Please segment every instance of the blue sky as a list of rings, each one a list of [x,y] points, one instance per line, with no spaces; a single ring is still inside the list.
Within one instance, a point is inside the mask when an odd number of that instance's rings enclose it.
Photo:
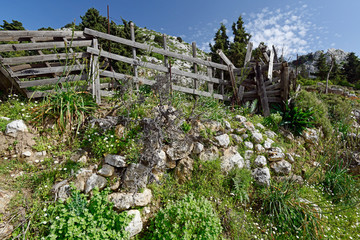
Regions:
[[[206,50],[221,22],[226,25],[231,36],[231,26],[241,14],[245,23],[246,30],[252,34],[252,41],[257,45],[261,40],[270,45],[275,44],[279,50],[289,57],[317,50],[326,50],[330,48],[339,48],[349,52],[355,52],[358,57],[360,53],[360,13],[360,0],[273,0],[223,0],[219,1],[203,0],[184,0],[180,1],[150,0],[145,1],[137,0],[77,0],[69,1],[47,0],[2,0],[0,11],[0,20],[20,20],[28,30],[35,30],[41,27],[48,27],[59,28],[75,20],[78,24],[81,20],[80,17],[91,7],[98,9],[103,16],[107,15],[107,5],[110,5],[110,18],[120,25],[121,18],[134,21],[137,25],[175,36],[180,36],[187,42],[196,41],[199,48]]]

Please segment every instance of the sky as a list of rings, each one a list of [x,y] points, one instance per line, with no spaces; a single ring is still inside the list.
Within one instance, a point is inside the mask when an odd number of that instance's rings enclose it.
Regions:
[[[198,47],[209,52],[209,43],[212,43],[215,33],[220,28],[220,23],[224,23],[228,30],[228,35],[232,41],[231,25],[242,15],[246,31],[252,35],[251,41],[257,46],[261,41],[265,42],[268,46],[275,45],[277,49],[290,59],[294,59],[297,54],[301,55],[319,50],[326,50],[330,48],[342,49],[347,52],[353,52],[360,57],[360,0],[265,0],[183,0],[179,1],[163,0],[75,0],[69,1],[47,0],[1,0],[0,7],[0,20],[10,21],[15,20],[21,21],[27,30],[36,30],[42,27],[60,28],[73,21],[77,23],[81,22],[81,18],[89,8],[93,7],[99,10],[101,15],[107,16],[107,4],[110,9],[110,19],[116,23],[121,25],[121,18],[133,21],[136,25],[174,36],[180,36],[186,42],[196,42]]]

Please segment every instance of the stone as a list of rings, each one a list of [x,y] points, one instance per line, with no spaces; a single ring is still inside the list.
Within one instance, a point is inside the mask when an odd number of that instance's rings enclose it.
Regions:
[[[126,128],[122,125],[120,124],[116,126],[115,129],[115,134],[119,139],[120,137],[120,139],[124,137],[125,129]]]
[[[236,120],[240,122],[246,122],[247,121],[246,117],[240,115],[236,115],[235,117],[235,121]]]
[[[290,163],[285,160],[283,160],[275,162],[270,165],[272,169],[273,169],[275,173],[283,175],[287,175],[291,172],[292,166]]]
[[[1,222],[0,225],[0,239],[10,239],[12,233],[14,229],[14,227],[10,224],[6,222]]]
[[[16,137],[19,131],[20,132],[28,132],[28,129],[24,121],[22,120],[16,120],[11,122],[6,126],[5,135],[7,135],[12,137]]]
[[[254,155],[254,151],[252,150],[246,150],[245,153],[244,158],[245,156],[245,160],[250,160]]]
[[[244,144],[246,149],[253,149],[254,147],[253,143],[248,141],[245,141]]]
[[[138,164],[133,163],[128,166],[128,167],[125,172],[123,179],[123,187],[131,191],[134,191],[138,189],[145,188],[148,182],[148,178],[150,171],[151,170],[142,164],[138,163]]]
[[[306,128],[303,132],[303,134],[302,134],[306,142],[312,144],[317,145],[317,144],[319,140],[319,136],[316,130],[314,129]]]
[[[215,137],[215,138],[217,146],[227,148],[230,143],[230,139],[228,135],[227,134],[223,134],[221,135]]]
[[[106,155],[105,159],[105,163],[106,163],[114,167],[126,167],[127,165],[126,160],[125,162],[125,158],[124,156],[108,154],[109,155]]]
[[[40,152],[35,152],[35,156],[38,157],[43,157],[47,155],[46,151],[42,151]]]
[[[254,127],[253,123],[249,122],[243,122],[244,127],[251,132],[254,132],[255,130],[255,125]]]
[[[224,151],[224,155],[221,158],[221,169],[226,172],[228,172],[234,168],[236,167],[240,169],[244,167],[245,163],[243,158],[238,152],[236,147],[230,147]]]
[[[63,181],[58,183],[53,186],[52,191],[54,193],[55,197],[55,201],[58,200],[62,201],[63,202],[68,198],[70,197],[71,193],[71,189],[70,185],[69,185],[67,180],[65,180]]]
[[[0,117],[1,120],[10,121],[11,119],[7,117]]]
[[[118,190],[121,184],[121,180],[119,179],[114,182],[116,183],[113,183],[110,187],[111,190],[114,191]]]
[[[100,170],[98,172],[99,175],[106,177],[110,177],[114,174],[115,168],[113,166],[106,164],[104,164]]]
[[[258,153],[265,153],[266,149],[260,144],[256,144],[255,147],[255,151]]]
[[[136,207],[143,207],[149,204],[150,203],[152,198],[152,194],[151,190],[146,188],[143,192],[136,192],[138,193],[130,192],[119,192],[110,194],[109,197],[110,201],[114,203],[114,207],[120,211]]]
[[[85,187],[85,193],[88,193],[96,187],[100,189],[101,191],[107,184],[107,180],[103,177],[94,173],[94,174],[91,175],[86,182]]]
[[[130,234],[130,238],[136,235],[142,231],[143,227],[143,223],[141,217],[140,211],[138,210],[130,210],[126,212],[128,215],[132,215],[134,216],[128,226],[125,227],[125,231],[128,231]]]
[[[86,157],[88,156],[85,155],[81,156],[78,160],[78,162],[83,163],[87,163],[88,158]]]
[[[239,135],[245,134],[247,130],[244,128],[237,128],[236,130],[235,128],[235,133]]]
[[[226,129],[230,130],[231,129],[231,125],[228,121],[224,120],[223,121],[223,122],[225,126]]]
[[[240,144],[243,142],[242,138],[239,136],[235,134],[232,134],[230,135],[235,144],[239,145]]]
[[[12,192],[2,189],[0,189],[0,214],[5,214],[9,203],[10,203],[11,198],[16,194]]]
[[[280,130],[280,132],[287,140],[292,142],[292,140],[293,142],[295,138],[294,136],[291,132],[284,130]]]
[[[275,132],[274,132],[270,130],[266,130],[265,133],[265,134],[268,138],[273,139],[278,136],[277,135]]]
[[[204,122],[205,127],[209,129],[210,131],[215,132],[220,131],[222,127],[221,123],[216,121],[208,121]]]
[[[209,149],[205,149],[205,151],[201,152],[199,156],[199,159],[202,161],[212,161],[218,159],[219,155],[218,148],[214,146],[211,146]]]
[[[268,167],[265,167],[261,168],[256,168],[252,171],[252,175],[256,183],[262,186],[269,186],[270,184],[270,171]]]
[[[25,157],[31,157],[32,153],[31,151],[26,151],[21,154]]]
[[[200,154],[204,149],[204,145],[202,143],[198,142],[197,141],[194,145],[193,152],[195,154]]]
[[[256,167],[265,167],[267,165],[267,161],[265,157],[265,156],[260,155],[255,159],[254,163]]]
[[[174,141],[171,145],[171,147],[167,149],[166,153],[170,160],[174,161],[179,160],[186,157],[190,154],[193,149],[194,143],[188,140],[181,140],[179,141]]]
[[[272,162],[280,161],[285,159],[285,154],[281,152],[269,152],[269,156],[268,160]]]
[[[250,136],[248,134],[244,134],[241,136],[243,140],[245,140]]]
[[[84,169],[80,169],[76,175],[75,183],[74,184],[76,188],[82,192],[84,192],[86,183],[88,178],[93,174],[92,170]]]
[[[260,129],[262,129],[262,130],[266,128],[260,123],[257,123],[256,126],[257,127]]]
[[[290,153],[286,153],[286,158],[290,163],[294,163],[295,161],[293,157]]]
[[[191,179],[191,177],[193,169],[194,160],[189,157],[182,159],[178,162],[176,169],[175,167],[175,175],[179,181],[180,183],[184,183],[186,181]]]
[[[297,183],[301,185],[305,182],[304,181],[302,177],[298,175],[293,175],[289,176],[276,176],[275,179],[276,181],[281,182],[292,182]]]
[[[266,150],[271,149],[272,145],[272,144],[269,140],[268,138],[267,141],[266,139],[263,145]]]
[[[263,141],[263,137],[261,133],[257,132],[253,132],[252,137],[252,138],[254,142],[259,144]]]

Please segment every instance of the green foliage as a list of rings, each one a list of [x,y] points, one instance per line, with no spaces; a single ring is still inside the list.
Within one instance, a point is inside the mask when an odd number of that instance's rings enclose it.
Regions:
[[[231,190],[234,195],[234,198],[241,203],[248,203],[249,201],[249,194],[252,183],[252,180],[251,171],[245,168],[239,169],[237,168],[230,171],[229,175]]]
[[[160,210],[155,217],[151,226],[152,235],[150,239],[182,239],[186,240],[193,239],[218,239],[222,231],[221,223],[210,202],[203,197],[197,199],[192,194],[188,194],[181,200],[174,202],[169,202],[166,207]]]
[[[7,124],[9,123],[9,121],[2,119],[0,119],[0,130],[1,132],[5,132]]]
[[[48,232],[46,239],[124,239],[129,238],[129,233],[125,229],[131,220],[131,218],[125,211],[119,214],[113,211],[113,204],[106,199],[110,191],[106,190],[101,192],[94,190],[90,201],[87,201],[85,196],[76,190],[72,190],[72,196],[64,203],[56,203],[55,206],[49,206],[48,210],[48,214],[43,220],[42,224],[46,225]]]
[[[322,51],[321,53],[315,64],[316,68],[317,66],[318,72],[316,74],[317,77],[322,80],[326,80],[329,69],[329,67],[327,63],[326,62],[326,58],[324,53]]]
[[[313,116],[314,112],[310,109],[303,110],[300,108],[291,104],[290,105],[286,103],[285,106],[285,110],[283,111],[279,111],[280,114],[282,118],[282,121],[280,125],[283,126],[287,129],[291,130],[294,134],[298,136],[302,133],[304,129],[309,127],[313,127],[314,122],[312,121],[314,120]]]
[[[177,39],[181,44],[183,41],[184,40],[180,37],[177,37]]]
[[[347,57],[345,64],[343,66],[343,74],[346,78],[349,83],[359,83],[360,77],[360,61],[358,57],[356,56],[354,52],[351,52]]]
[[[164,39],[162,35],[155,35],[154,42],[158,43],[161,47],[162,46],[164,45]]]
[[[274,226],[276,230],[273,235],[274,239],[293,239],[297,238],[308,239],[320,239],[322,231],[320,221],[320,216],[311,204],[306,203],[298,198],[295,190],[291,189],[289,185],[286,183],[279,186],[272,185],[268,188],[264,189],[261,196],[262,200],[262,217],[272,226]]]
[[[242,109],[241,109],[244,115],[248,115],[253,114],[255,113],[258,101],[257,99],[256,99],[251,102],[252,101],[247,101],[242,107]]]
[[[10,23],[5,20],[3,20],[3,25],[0,25],[1,30],[25,30],[25,28],[24,28],[22,23],[20,21],[12,20],[12,23]]]
[[[331,123],[329,119],[328,108],[326,104],[317,97],[316,93],[304,91],[300,91],[295,101],[295,106],[298,108],[302,109],[303,111],[307,111],[311,110],[313,113],[313,121],[315,126],[320,127],[321,127],[325,137],[329,137],[332,134],[333,130]]]
[[[70,87],[65,91],[60,91],[54,94],[47,96],[40,105],[33,110],[34,117],[34,121],[41,122],[43,123],[49,121],[57,124],[59,130],[62,132],[75,129],[79,131],[80,126],[85,122],[87,116],[95,110],[96,104],[90,94],[85,92],[77,92],[74,88]]]
[[[278,112],[274,113],[272,113],[268,116],[263,118],[263,124],[268,127],[275,131],[277,131],[282,121],[282,117],[280,113]]]
[[[222,22],[221,25],[219,29],[215,34],[214,39],[214,45],[210,44],[210,55],[212,59],[212,61],[220,63],[220,59],[221,59],[217,53],[217,50],[221,50],[227,55],[230,44],[226,31],[226,27]]]
[[[191,124],[190,124],[185,121],[184,121],[182,125],[181,124],[181,129],[186,133],[188,133],[191,129],[192,128]]]

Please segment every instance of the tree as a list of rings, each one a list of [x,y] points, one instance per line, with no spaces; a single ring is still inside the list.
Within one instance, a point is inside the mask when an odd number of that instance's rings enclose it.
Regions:
[[[345,64],[343,66],[342,70],[344,75],[349,83],[355,83],[360,80],[360,61],[358,57],[356,56],[354,52],[351,52],[347,57]]]
[[[214,45],[210,44],[209,44],[211,52],[210,53],[212,60],[213,61],[219,63],[221,62],[221,58],[220,57],[217,53],[217,50],[221,50],[227,55],[229,48],[230,45],[228,37],[226,31],[226,27],[222,22],[221,25],[217,32],[215,34],[214,41]]]
[[[22,23],[20,21],[12,20],[12,23],[9,23],[5,20],[3,20],[3,25],[0,25],[1,30],[25,30],[25,28],[24,28]]]
[[[251,35],[245,31],[245,29],[243,25],[244,23],[241,16],[240,15],[236,23],[233,23],[232,27],[234,38],[234,42],[230,44],[229,54],[229,58],[236,67],[243,67],[247,50],[246,49],[248,43],[251,37]]]
[[[329,68],[326,62],[326,58],[324,53],[322,51],[321,53],[315,64],[318,70],[316,74],[315,75],[321,80],[326,80],[328,72],[329,72]]]

